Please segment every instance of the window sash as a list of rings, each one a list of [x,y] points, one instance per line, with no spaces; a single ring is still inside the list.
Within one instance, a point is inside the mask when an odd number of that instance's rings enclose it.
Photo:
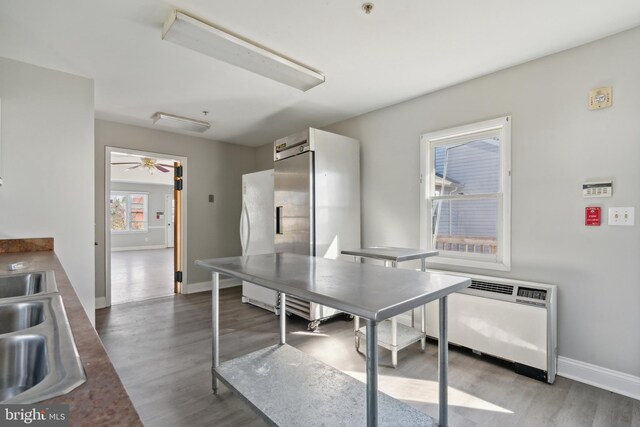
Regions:
[[[429,226],[430,235],[427,241],[428,249],[437,250],[442,257],[464,259],[472,259],[478,261],[498,263],[503,262],[503,256],[504,234],[502,225],[504,217],[503,200],[502,194],[494,195],[491,194],[486,197],[479,197],[476,195],[468,196],[433,198],[427,199],[427,209],[428,217],[426,220],[431,224],[433,220],[434,201],[442,200],[497,200],[496,213],[496,252],[492,254],[450,250],[436,247],[435,241],[437,237],[434,228]]]
[[[498,167],[500,172],[499,176],[498,189],[497,193],[503,193],[504,184],[502,175],[503,165],[503,152],[504,136],[500,129],[483,130],[471,131],[456,135],[446,136],[434,139],[431,139],[426,142],[429,160],[427,173],[429,178],[428,183],[428,188],[427,197],[444,197],[435,195],[438,189],[436,185],[436,149],[442,146],[448,146],[456,144],[461,145],[477,140],[484,140],[494,138],[498,138],[499,142],[499,163]]]
[[[111,232],[116,234],[121,233],[143,233],[148,232],[148,193],[141,192],[111,191],[111,198],[118,197],[124,197],[126,201],[125,208],[125,228],[122,230],[115,230],[111,227]],[[137,216],[141,214],[143,219],[137,219]],[[134,225],[141,225],[139,228]]]
[[[431,138],[429,141],[431,147],[437,148],[443,145],[451,145],[456,144],[460,145],[475,140],[481,140],[490,139],[496,137],[501,138],[501,132],[500,127],[493,127],[489,129],[483,129],[471,130],[466,132],[446,135],[436,138]]]
[[[444,264],[450,266],[460,265],[460,266],[510,271],[511,255],[510,230],[511,226],[510,212],[511,184],[510,146],[511,142],[510,115],[499,118],[439,131],[422,134],[420,141],[420,168],[421,198],[420,235],[421,247],[434,249],[433,231],[433,204],[438,202],[492,199],[497,200],[496,235],[496,254],[486,254],[437,249],[441,255],[427,261],[431,264]],[[437,147],[496,137],[499,142],[499,181],[498,192],[475,194],[453,194],[435,195],[438,189],[435,166],[435,153]]]
[[[128,229],[128,199],[125,195],[112,192],[110,198],[110,210],[113,206],[113,200],[117,199],[122,201],[123,209],[123,229],[117,229],[113,228],[113,224],[114,220],[113,216],[110,216],[110,230],[115,233],[126,232]]]
[[[452,195],[438,196],[433,195],[427,198],[433,200],[467,200],[490,199],[494,199],[502,197],[502,193],[481,193],[479,194]]]

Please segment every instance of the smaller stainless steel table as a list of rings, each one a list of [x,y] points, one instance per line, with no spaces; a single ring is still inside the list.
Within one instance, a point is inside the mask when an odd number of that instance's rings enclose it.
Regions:
[[[411,310],[411,327],[399,323],[396,315],[388,321],[381,323],[378,328],[378,345],[391,351],[392,355],[392,367],[397,367],[397,352],[402,349],[420,340],[422,350],[425,350],[426,328],[426,319],[425,306],[421,306],[421,326],[420,331],[415,329],[414,310]],[[426,258],[438,255],[438,251],[420,249],[376,246],[349,250],[343,250],[341,254],[354,256],[354,260],[362,262],[363,258],[377,259],[384,261],[384,265],[396,268],[398,262],[421,259],[421,270],[426,272]],[[366,339],[366,327],[360,327],[359,317],[355,316],[354,321],[355,347],[359,350],[361,336]]]

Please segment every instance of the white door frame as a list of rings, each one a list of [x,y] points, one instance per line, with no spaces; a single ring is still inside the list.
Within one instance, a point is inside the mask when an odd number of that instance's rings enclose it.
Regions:
[[[182,179],[184,184],[182,192],[182,214],[181,223],[183,232],[182,235],[182,265],[187,267],[187,204],[188,176],[187,157],[173,154],[165,153],[150,152],[142,150],[105,146],[105,162],[104,166],[105,174],[105,205],[104,209],[105,233],[105,307],[111,306],[111,243],[110,220],[109,208],[110,204],[111,182],[111,153],[116,152],[140,155],[151,157],[173,159],[182,163],[183,169],[183,175]],[[186,291],[187,275],[186,267],[183,272],[183,285],[181,288],[183,293]]]

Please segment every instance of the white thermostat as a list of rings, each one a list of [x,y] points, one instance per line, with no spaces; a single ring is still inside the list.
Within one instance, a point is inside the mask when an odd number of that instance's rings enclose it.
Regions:
[[[587,198],[592,197],[612,197],[612,181],[603,181],[601,182],[587,182],[582,184],[583,192],[583,197]]]

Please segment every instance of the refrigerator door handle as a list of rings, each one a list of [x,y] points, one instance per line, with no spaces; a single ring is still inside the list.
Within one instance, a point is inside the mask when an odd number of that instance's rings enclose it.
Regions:
[[[250,221],[247,208],[246,203],[243,203],[243,207],[241,212],[240,223],[240,236],[242,252],[244,256],[248,250],[250,237]],[[246,228],[244,226],[245,220],[247,225]]]
[[[276,227],[275,233],[278,234],[283,234],[282,225],[282,214],[283,206],[276,206],[275,217],[275,229]]]

